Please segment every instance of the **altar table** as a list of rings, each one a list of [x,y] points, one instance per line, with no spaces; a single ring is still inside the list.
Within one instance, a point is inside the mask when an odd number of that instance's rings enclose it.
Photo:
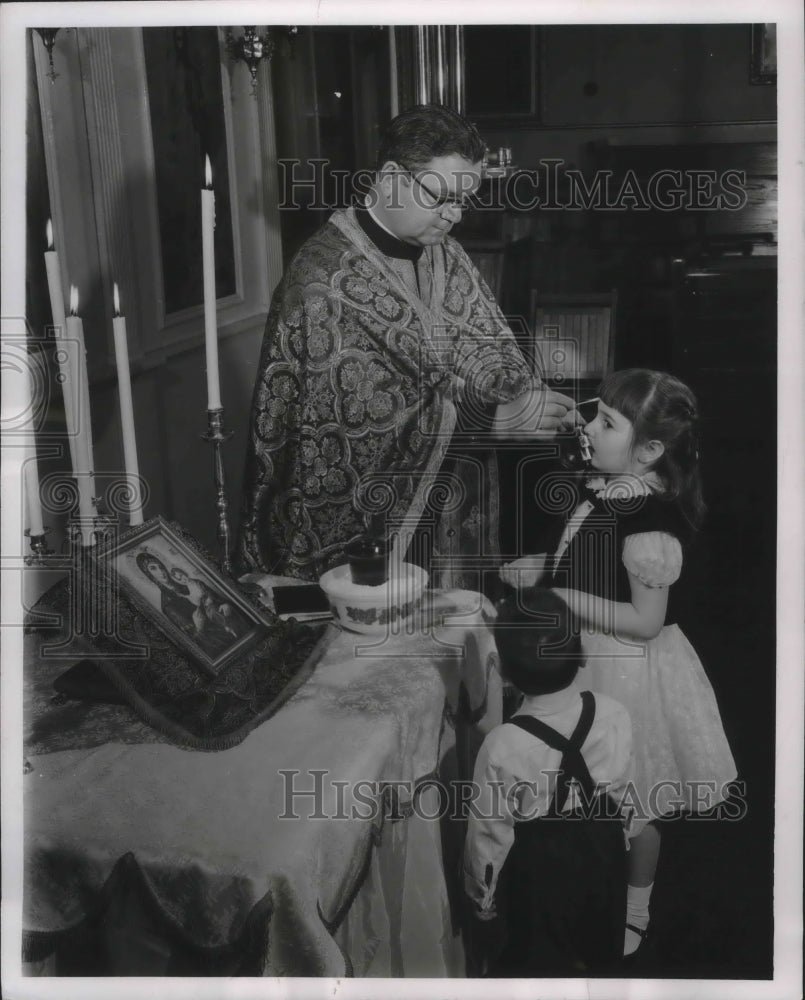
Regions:
[[[314,673],[282,708],[233,749],[216,752],[185,751],[167,743],[111,744],[30,756],[24,783],[25,828],[24,941],[27,958],[48,974],[48,957],[69,938],[70,930],[93,918],[107,924],[107,948],[123,909],[147,915],[147,931],[112,960],[113,974],[163,975],[170,967],[172,941],[211,959],[224,959],[226,974],[289,976],[455,976],[464,974],[455,905],[447,884],[456,883],[457,856],[444,857],[445,822],[416,815],[440,811],[433,783],[413,811],[409,791],[429,775],[470,777],[472,750],[501,716],[501,688],[493,642],[486,624],[493,609],[479,596],[461,592],[466,610],[445,629],[389,637],[382,642],[330,626]],[[393,816],[384,818],[383,802],[394,805]],[[319,796],[304,795],[319,784]]]

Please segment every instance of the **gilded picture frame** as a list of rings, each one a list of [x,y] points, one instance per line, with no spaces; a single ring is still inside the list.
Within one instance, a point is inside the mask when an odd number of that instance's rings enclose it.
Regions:
[[[215,675],[235,658],[244,654],[263,638],[272,621],[270,612],[261,610],[230,580],[225,577],[202,547],[178,525],[157,516],[141,526],[128,530],[100,548],[92,556],[105,575],[113,594],[119,594],[208,675]]]

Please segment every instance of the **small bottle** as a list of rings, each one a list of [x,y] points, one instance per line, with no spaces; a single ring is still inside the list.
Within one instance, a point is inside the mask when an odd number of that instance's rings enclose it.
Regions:
[[[578,438],[579,449],[582,459],[586,465],[590,465],[592,457],[589,438],[586,434],[583,429],[579,428],[577,432]]]
[[[591,468],[592,457],[589,439],[582,427],[577,427],[564,446],[560,460],[562,466],[567,469],[581,472],[585,472]]]

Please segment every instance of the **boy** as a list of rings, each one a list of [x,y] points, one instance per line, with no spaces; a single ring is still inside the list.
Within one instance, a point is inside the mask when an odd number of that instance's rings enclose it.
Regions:
[[[631,723],[625,708],[613,699],[578,689],[576,675],[582,663],[580,637],[571,633],[571,615],[565,603],[552,591],[529,587],[500,603],[494,629],[503,674],[525,697],[513,718],[489,733],[478,754],[473,781],[481,793],[471,808],[464,859],[465,888],[481,921],[496,917],[498,902],[507,937],[499,957],[493,958],[488,974],[495,977],[590,976],[622,956],[626,885],[624,825],[617,805],[633,772]]]

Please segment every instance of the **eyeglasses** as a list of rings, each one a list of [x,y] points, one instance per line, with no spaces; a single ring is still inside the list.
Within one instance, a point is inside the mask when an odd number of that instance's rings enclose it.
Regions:
[[[454,209],[463,212],[469,211],[473,207],[473,203],[470,197],[457,198],[450,195],[442,196],[436,194],[426,185],[411,171],[406,168],[406,172],[410,175],[412,179],[429,197],[434,203],[423,207],[442,213],[446,209]]]

